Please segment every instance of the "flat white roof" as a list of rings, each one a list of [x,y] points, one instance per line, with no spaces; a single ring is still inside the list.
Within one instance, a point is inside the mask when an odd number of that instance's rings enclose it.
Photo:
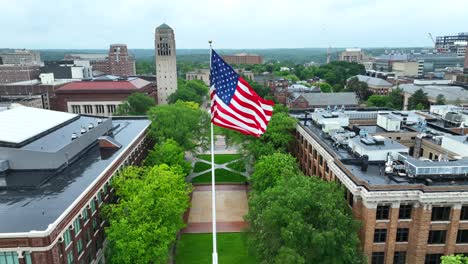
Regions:
[[[22,106],[18,106],[5,111],[0,111],[0,141],[12,143],[20,143],[58,125],[76,117],[78,115],[68,113]]]

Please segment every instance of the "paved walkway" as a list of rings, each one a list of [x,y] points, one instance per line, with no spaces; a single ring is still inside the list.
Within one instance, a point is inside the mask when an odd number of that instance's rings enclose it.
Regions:
[[[239,150],[235,147],[227,147],[224,136],[217,135],[215,143],[215,149],[214,154],[237,154]],[[231,172],[241,175],[247,178],[251,176],[246,172],[241,172],[227,167],[227,166],[240,160],[238,159],[222,164],[215,164],[215,169],[224,169]],[[187,160],[188,158],[191,162],[192,169],[195,165],[195,163],[200,162],[205,163],[211,166],[211,162],[201,159],[188,153]],[[211,168],[200,172],[192,172],[186,177],[186,181],[190,182],[194,178],[204,174],[211,171]],[[210,150],[206,151],[201,154],[211,154]]]
[[[247,199],[247,189],[245,185],[216,185],[216,198],[217,232],[239,232],[246,228],[247,224],[242,217],[248,212]],[[212,232],[211,195],[211,185],[197,185],[192,195],[192,206],[189,211],[188,223],[186,228],[181,231],[184,233],[207,233]]]

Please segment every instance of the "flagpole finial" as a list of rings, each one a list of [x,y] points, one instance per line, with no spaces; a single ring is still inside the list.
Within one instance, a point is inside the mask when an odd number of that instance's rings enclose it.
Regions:
[[[210,40],[207,42],[211,45],[212,44],[212,40]]]

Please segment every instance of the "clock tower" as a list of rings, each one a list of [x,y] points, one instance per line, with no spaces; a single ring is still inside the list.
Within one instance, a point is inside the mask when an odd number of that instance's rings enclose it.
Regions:
[[[176,56],[175,38],[173,29],[164,23],[155,29],[155,60],[157,83],[157,88],[158,104],[167,104],[169,96],[177,90],[177,79]]]

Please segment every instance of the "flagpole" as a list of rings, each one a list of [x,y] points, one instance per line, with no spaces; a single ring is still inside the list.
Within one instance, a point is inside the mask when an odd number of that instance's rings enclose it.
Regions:
[[[214,264],[218,264],[217,245],[217,240],[216,236],[217,232],[216,227],[216,203],[215,182],[215,176],[214,155],[214,132],[213,123],[212,121],[210,122],[211,126],[211,149],[212,181],[212,232],[213,244],[212,263]],[[212,46],[212,42],[210,39],[209,43],[210,47],[210,72],[211,70],[211,66]]]

